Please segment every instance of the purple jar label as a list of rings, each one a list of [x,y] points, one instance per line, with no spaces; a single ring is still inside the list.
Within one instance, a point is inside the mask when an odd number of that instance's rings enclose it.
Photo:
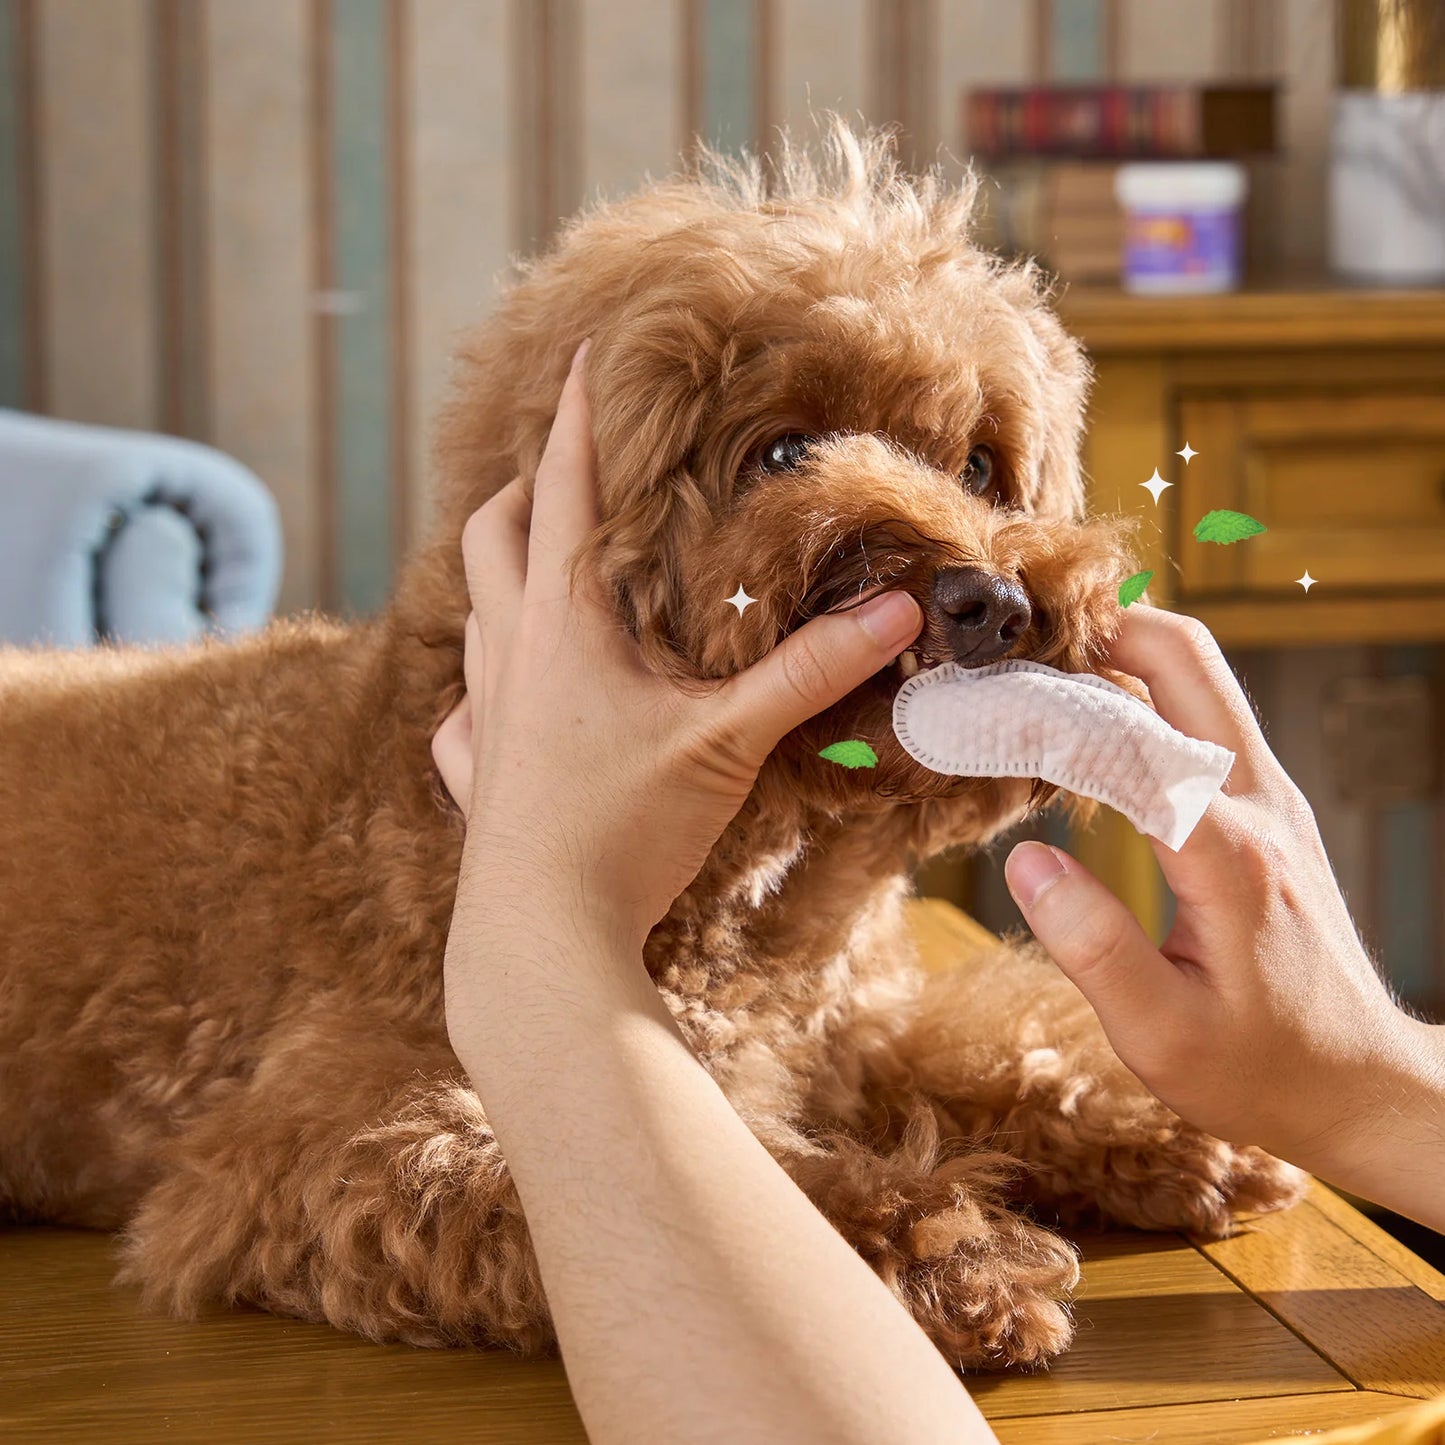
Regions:
[[[1238,281],[1240,250],[1239,212],[1231,210],[1194,212],[1166,211],[1130,212],[1127,216],[1125,250],[1125,273],[1134,280],[1156,277],[1215,279],[1230,283]]]

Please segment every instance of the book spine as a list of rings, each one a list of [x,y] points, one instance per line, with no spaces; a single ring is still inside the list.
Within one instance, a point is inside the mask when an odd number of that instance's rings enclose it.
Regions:
[[[1127,157],[1196,158],[1203,154],[1203,93],[1196,88],[1175,86],[1133,87],[1112,86],[1091,88],[980,89],[970,93],[965,110],[967,129],[966,148],[978,155],[995,158],[1023,157],[1123,158]]]

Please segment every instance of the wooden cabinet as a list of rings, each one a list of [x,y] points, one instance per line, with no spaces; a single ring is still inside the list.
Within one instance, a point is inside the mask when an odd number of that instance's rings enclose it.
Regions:
[[[1140,566],[1155,570],[1151,600],[1201,617],[1227,648],[1445,641],[1445,292],[1264,291],[1223,297],[1141,298],[1077,289],[1061,297],[1060,314],[1089,350],[1097,370],[1086,453],[1093,508],[1142,514]],[[1121,816],[1102,809],[1093,830],[1070,841],[1077,854],[1129,903],[1154,938],[1162,934],[1165,891],[1151,847]],[[1266,525],[1267,533],[1231,547],[1200,543],[1191,534],[1200,517],[1218,507],[1247,512]],[[1156,503],[1142,485],[1156,469],[1171,486]],[[1307,590],[1297,581],[1307,569],[1316,582]],[[1188,463],[1177,454],[1187,443],[1196,453]]]
[[[1181,395],[1178,429],[1200,453],[1182,472],[1177,507],[1180,534],[1187,539],[1189,519],[1220,507],[1242,511],[1267,523],[1268,531],[1241,546],[1180,545],[1177,596],[1183,603],[1219,597],[1298,598],[1297,581],[1308,570],[1323,590],[1395,601],[1420,588],[1445,593],[1445,392],[1379,391],[1343,394],[1314,390]]]

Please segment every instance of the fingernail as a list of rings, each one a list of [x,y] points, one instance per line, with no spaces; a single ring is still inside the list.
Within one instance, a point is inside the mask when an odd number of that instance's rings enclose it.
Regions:
[[[1066,870],[1053,850],[1042,842],[1028,841],[1019,844],[1009,855],[1005,864],[1005,879],[1017,902],[1023,907],[1033,906],[1051,884],[1065,874]]]
[[[917,602],[906,592],[894,591],[877,595],[857,609],[856,616],[864,631],[877,645],[886,650],[899,647],[914,638],[920,628],[921,614]]]
[[[591,345],[591,337],[582,341],[575,352],[571,364],[570,370],[575,371],[581,366]]]

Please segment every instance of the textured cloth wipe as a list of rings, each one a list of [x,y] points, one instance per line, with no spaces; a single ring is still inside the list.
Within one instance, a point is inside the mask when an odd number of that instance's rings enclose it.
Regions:
[[[1094,675],[1066,673],[1036,662],[1016,659],[969,670],[951,662],[911,677],[898,692],[893,709],[893,729],[903,747],[917,762],[938,773],[977,777],[1036,777],[1102,801],[1120,812],[1138,828],[1176,850],[1185,842],[1229,774],[1235,754],[1219,745],[1189,737],[1167,724],[1152,708],[1113,683]]]

